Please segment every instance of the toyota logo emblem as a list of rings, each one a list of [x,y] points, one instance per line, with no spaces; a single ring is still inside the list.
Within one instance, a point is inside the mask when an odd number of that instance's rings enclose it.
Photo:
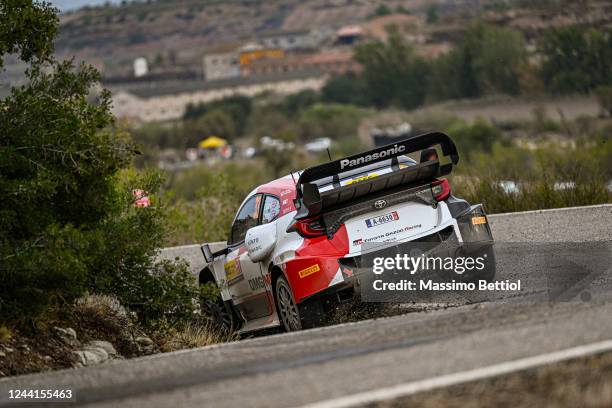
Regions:
[[[381,209],[387,206],[387,202],[384,200],[378,200],[374,202],[374,207],[377,209]]]

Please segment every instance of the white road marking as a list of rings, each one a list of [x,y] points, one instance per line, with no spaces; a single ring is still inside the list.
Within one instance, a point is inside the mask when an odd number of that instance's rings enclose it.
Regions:
[[[326,400],[303,406],[302,408],[339,408],[352,407],[384,401],[406,396],[434,389],[511,373],[536,367],[612,350],[612,339],[566,349],[558,351],[496,364],[475,369],[401,384],[394,386],[373,390],[338,398]]]

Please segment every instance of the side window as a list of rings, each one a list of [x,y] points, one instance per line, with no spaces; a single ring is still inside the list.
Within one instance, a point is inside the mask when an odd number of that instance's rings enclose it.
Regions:
[[[243,206],[240,210],[232,226],[230,239],[229,242],[230,245],[237,244],[244,241],[246,233],[249,229],[257,225],[262,197],[259,193],[250,198]]]
[[[264,202],[262,218],[262,224],[268,223],[272,221],[279,215],[280,211],[280,200],[276,197],[269,195],[267,195]]]

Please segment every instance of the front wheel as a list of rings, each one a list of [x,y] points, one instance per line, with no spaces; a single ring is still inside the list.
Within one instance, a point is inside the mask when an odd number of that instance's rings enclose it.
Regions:
[[[275,291],[278,314],[283,326],[284,330],[288,332],[302,330],[302,324],[299,309],[294,299],[290,286],[284,276],[280,276],[276,282]]]
[[[201,297],[201,312],[204,317],[209,320],[213,326],[219,328],[222,332],[231,333],[237,329],[237,319],[230,305],[223,301],[216,285],[214,282],[208,282],[201,285],[202,290],[205,294]]]

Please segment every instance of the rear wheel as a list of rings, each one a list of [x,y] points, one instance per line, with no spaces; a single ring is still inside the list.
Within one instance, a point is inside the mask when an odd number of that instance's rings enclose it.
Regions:
[[[284,276],[280,276],[276,281],[275,290],[276,299],[278,314],[284,329],[288,332],[301,330],[302,326],[300,314],[298,306],[295,301],[290,287]]]

